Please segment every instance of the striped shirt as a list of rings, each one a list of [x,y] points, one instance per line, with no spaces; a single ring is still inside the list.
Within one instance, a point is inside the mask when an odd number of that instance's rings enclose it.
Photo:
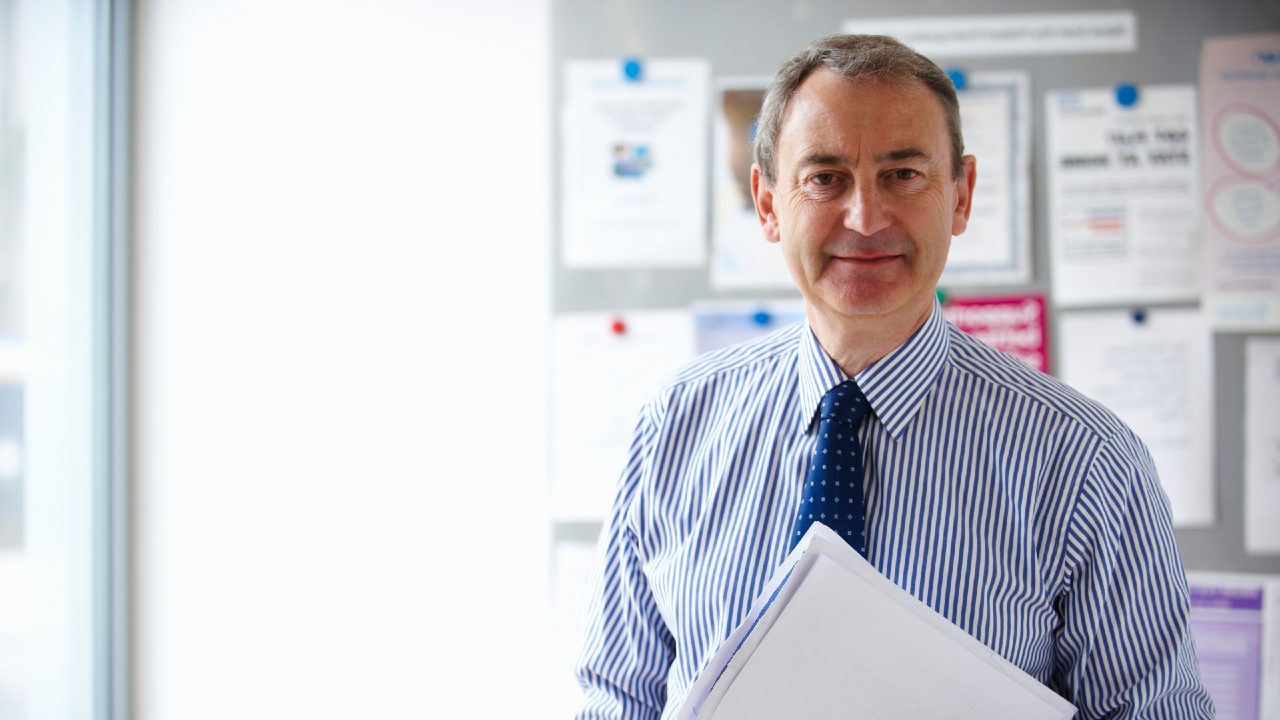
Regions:
[[[1188,621],[1188,594],[1169,509],[1147,449],[1113,414],[1052,378],[982,344],[945,321],[936,305],[930,318],[908,341],[855,377],[874,411],[858,430],[867,457],[865,478],[867,559],[885,576],[1073,703],[1082,718],[1213,718],[1212,704],[1201,683]],[[786,553],[810,453],[816,444],[816,414],[823,394],[847,378],[803,323],[699,358],[643,406],[610,516],[605,525],[587,604],[587,629],[577,675],[587,694],[579,718],[671,718],[700,670],[740,621]]]

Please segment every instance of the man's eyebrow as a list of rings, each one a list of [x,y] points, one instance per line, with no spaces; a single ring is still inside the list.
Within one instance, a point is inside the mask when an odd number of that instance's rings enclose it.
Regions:
[[[799,164],[801,167],[824,166],[846,164],[848,159],[840,155],[829,153],[818,152],[812,153],[801,158]]]
[[[922,149],[915,147],[908,147],[889,151],[874,158],[876,164],[901,162],[905,160],[917,159],[932,161],[934,156]],[[846,165],[850,162],[845,156],[826,152],[815,152],[802,157],[799,162],[799,167],[805,167],[839,165]]]
[[[933,160],[933,155],[921,149],[913,147],[909,147],[890,151],[875,158],[877,164],[888,162],[899,162],[911,159],[921,159],[927,161]]]

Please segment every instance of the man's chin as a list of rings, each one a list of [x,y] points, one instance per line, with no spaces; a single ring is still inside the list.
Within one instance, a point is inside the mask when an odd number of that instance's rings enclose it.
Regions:
[[[871,320],[878,319],[904,321],[909,317],[912,322],[915,316],[925,314],[932,309],[932,296],[912,296],[902,293],[900,287],[868,287],[864,285],[844,292],[826,294],[818,299],[817,303],[811,303],[816,311],[850,320]]]

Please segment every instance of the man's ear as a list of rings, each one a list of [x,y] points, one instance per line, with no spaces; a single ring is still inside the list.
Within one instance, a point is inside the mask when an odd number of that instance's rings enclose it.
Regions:
[[[976,179],[976,158],[971,155],[967,155],[962,158],[963,168],[963,176],[955,180],[956,189],[951,232],[952,236],[958,236],[965,231],[972,207],[973,190]]]
[[[751,184],[756,213],[766,240],[773,243],[779,242],[778,222],[774,206],[774,197],[772,189],[764,178],[758,164],[753,164],[751,174]]]

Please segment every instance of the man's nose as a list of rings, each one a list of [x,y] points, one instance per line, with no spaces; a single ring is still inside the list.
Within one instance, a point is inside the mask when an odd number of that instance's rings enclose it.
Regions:
[[[863,235],[873,235],[889,226],[890,222],[890,214],[885,204],[886,197],[874,183],[857,183],[850,191],[846,206],[844,223],[845,227]]]

